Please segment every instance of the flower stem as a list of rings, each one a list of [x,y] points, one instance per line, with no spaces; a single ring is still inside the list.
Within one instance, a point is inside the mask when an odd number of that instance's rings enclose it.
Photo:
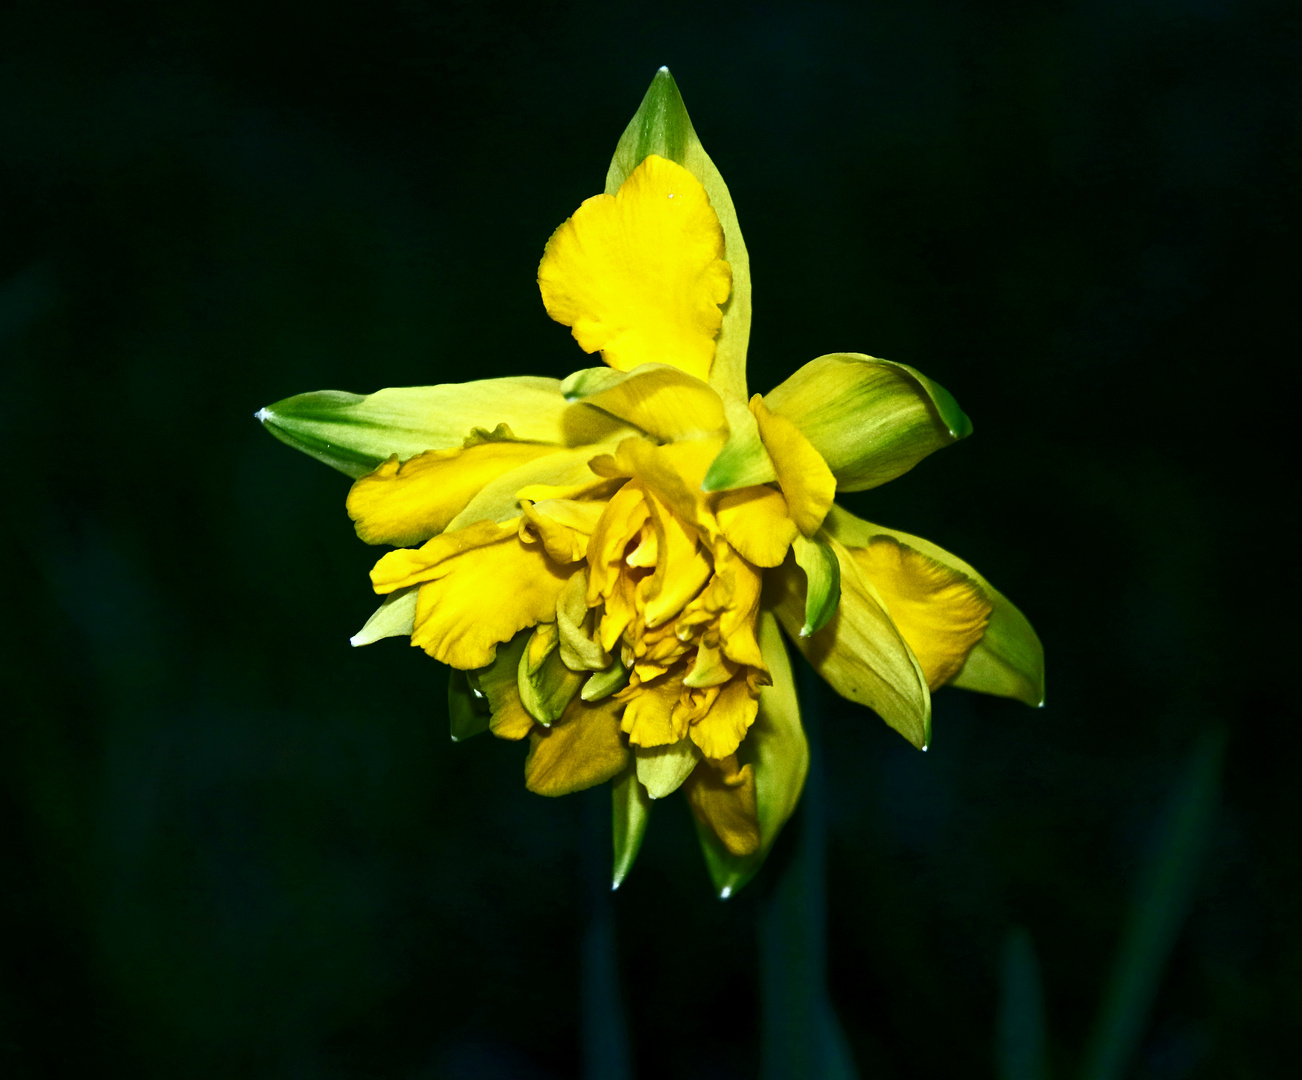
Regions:
[[[805,728],[810,744],[810,763],[793,851],[767,896],[761,899],[759,919],[759,947],[762,1033],[760,1074],[763,1080],[792,1080],[811,1076],[833,1080],[854,1080],[857,1075],[843,1030],[831,1006],[826,969],[826,813],[823,797],[822,752],[817,680],[806,663],[799,663],[797,677]]]

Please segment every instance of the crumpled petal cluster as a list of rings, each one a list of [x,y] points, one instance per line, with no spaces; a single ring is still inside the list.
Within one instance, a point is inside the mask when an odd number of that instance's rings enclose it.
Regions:
[[[911,368],[854,353],[819,357],[767,395],[745,396],[744,355],[749,328],[749,265],[727,189],[696,139],[671,79],[662,71],[617,151],[605,193],[586,201],[547,243],[537,277],[546,311],[608,365],[556,380],[526,377],[356,395],[327,392],[288,399],[258,414],[274,435],[356,477],[346,505],[364,542],[394,546],[375,563],[371,584],[386,599],[353,643],[400,635],[454,669],[449,694],[455,738],[486,729],[506,740],[529,740],[525,782],[532,791],[555,796],[613,780],[617,885],[637,852],[650,800],[684,789],[716,884],[724,896],[753,875],[800,796],[809,757],[780,626],[834,690],[867,706],[921,748],[930,740],[931,692],[948,682],[1039,704],[1043,694],[1042,652],[1026,619],[969,566],[927,541],[856,518],[833,503],[836,492],[875,488],[971,430],[952,396]]]

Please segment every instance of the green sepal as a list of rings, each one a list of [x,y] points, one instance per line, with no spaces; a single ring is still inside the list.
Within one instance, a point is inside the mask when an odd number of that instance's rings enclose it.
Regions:
[[[620,659],[616,657],[607,669],[593,673],[584,684],[580,693],[582,700],[590,703],[598,701],[621,689],[627,683],[628,673]]]
[[[454,668],[449,668],[448,705],[452,741],[459,742],[488,730],[490,713],[482,694],[478,698],[471,688],[465,672]]]
[[[972,433],[972,423],[948,391],[908,365],[850,353],[826,354],[807,363],[765,397],[765,404],[774,412],[792,420],[818,451],[836,476],[838,491],[856,491],[876,487],[908,471],[927,455]]]
[[[840,565],[835,553],[825,541],[807,538],[798,533],[793,542],[793,551],[797,563],[805,573],[807,585],[806,594],[805,622],[800,631],[800,636],[806,638],[822,629],[835,613],[840,602]]]
[[[642,102],[617,144],[606,178],[606,194],[615,195],[626,178],[647,156],[654,154],[683,165],[701,182],[721,225],[725,242],[725,258],[731,266],[732,291],[725,305],[709,382],[726,402],[730,397],[743,403],[747,400],[745,370],[751,315],[751,287],[749,260],[732,200],[723,178],[705,151],[695,131],[673,77],[665,66],[657,72]]]
[[[1045,698],[1044,648],[1027,618],[968,563],[935,544],[920,537],[865,521],[834,505],[825,522],[824,530],[849,546],[866,547],[875,535],[889,536],[969,578],[984,592],[992,607],[984,634],[950,684],[961,688],[1015,699],[1033,707],[1043,706]]]
[[[520,657],[517,673],[517,686],[522,705],[538,722],[546,726],[559,719],[584,683],[586,673],[573,672],[563,663],[558,646],[560,641],[555,623],[545,623],[539,625]]]
[[[619,888],[632,868],[641,846],[649,820],[651,801],[646,791],[637,779],[635,763],[631,765],[612,782],[612,843],[613,849],[612,890]]]
[[[697,834],[713,885],[720,899],[726,899],[750,881],[761,867],[779,833],[797,806],[809,768],[809,746],[801,723],[792,667],[778,624],[771,612],[760,612],[759,639],[762,655],[772,678],[772,684],[761,689],[757,718],[737,751],[740,764],[750,763],[754,768],[761,847],[749,856],[736,856],[728,852],[711,829],[696,820]]]
[[[506,424],[514,440],[563,444],[566,438],[563,418],[567,405],[556,379],[524,376],[421,387],[390,388],[368,395],[329,390],[295,395],[260,410],[255,414],[272,436],[353,478],[367,474],[395,453],[403,461],[427,450],[461,447],[477,428],[488,434]]]

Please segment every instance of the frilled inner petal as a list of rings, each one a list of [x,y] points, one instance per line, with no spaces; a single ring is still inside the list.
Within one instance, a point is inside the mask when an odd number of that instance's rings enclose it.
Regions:
[[[723,232],[703,187],[686,168],[652,154],[633,170],[614,196],[602,194],[589,199],[548,240],[537,279],[547,312],[554,320],[571,327],[574,338],[589,353],[600,350],[607,365],[627,372],[645,363],[667,363],[703,380],[709,376],[722,316],[720,308],[730,294],[731,274],[724,256]]]
[[[973,580],[884,534],[873,538],[866,548],[851,548],[850,553],[877,589],[890,616],[920,664],[932,691],[954,677],[983,635],[992,605]]]
[[[384,556],[371,571],[372,583],[381,594],[413,584],[421,584],[411,642],[435,658],[463,670],[485,667],[493,660],[497,644],[508,640],[523,628],[554,619],[557,601],[571,571],[548,557],[541,544],[527,544],[519,537],[518,520],[500,525],[486,521],[433,539],[419,549],[399,549]]]

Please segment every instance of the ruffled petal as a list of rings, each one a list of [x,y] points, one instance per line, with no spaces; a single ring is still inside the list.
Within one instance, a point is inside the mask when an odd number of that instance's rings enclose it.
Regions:
[[[709,376],[722,316],[719,306],[727,300],[731,286],[731,273],[724,259],[724,235],[703,187],[688,169],[653,154],[632,171],[614,196],[603,194],[589,199],[549,238],[537,277],[545,307],[553,319],[572,328],[573,335],[585,352],[601,351],[607,365],[627,372],[645,363],[666,363],[704,380]]]

